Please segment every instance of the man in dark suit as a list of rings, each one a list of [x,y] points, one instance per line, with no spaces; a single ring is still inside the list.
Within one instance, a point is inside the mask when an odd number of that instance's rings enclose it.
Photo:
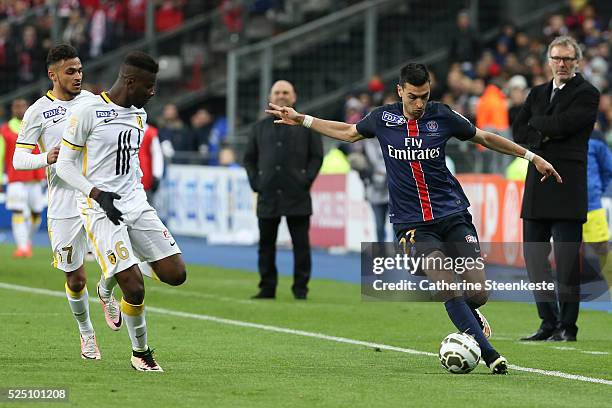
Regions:
[[[525,145],[551,163],[563,178],[563,184],[546,181],[540,184],[537,170],[530,163],[527,175],[522,208],[524,252],[528,273],[532,282],[553,282],[552,269],[549,259],[551,235],[554,242],[557,292],[534,292],[538,313],[542,322],[536,333],[521,340],[532,341],[548,340],[555,341],[575,341],[578,329],[576,323],[578,317],[580,296],[579,253],[582,236],[582,224],[586,221],[587,205],[587,190],[586,175],[588,139],[595,122],[599,100],[599,92],[576,71],[583,54],[573,38],[564,36],[552,41],[548,48],[548,62],[553,74],[553,81],[533,88],[513,124],[513,135],[516,142]]]
[[[244,164],[252,190],[258,193],[257,204],[257,214],[260,234],[258,267],[261,278],[259,285],[260,292],[252,298],[258,299],[275,298],[278,275],[275,263],[277,233],[281,217],[285,216],[293,244],[294,262],[294,280],[292,291],[295,299],[306,299],[311,271],[311,256],[308,232],[312,208],[310,188],[316,177],[322,164],[323,152],[321,137],[307,128],[282,125],[274,125],[274,116],[270,116],[256,123],[253,127],[244,158]],[[270,102],[282,106],[293,106],[297,100],[293,85],[287,81],[278,81],[271,87]]]

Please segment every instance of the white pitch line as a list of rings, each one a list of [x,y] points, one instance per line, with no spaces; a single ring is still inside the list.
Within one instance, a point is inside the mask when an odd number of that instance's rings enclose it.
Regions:
[[[436,353],[427,352],[423,351],[364,341],[328,335],[321,333],[311,332],[249,322],[222,318],[208,315],[184,312],[155,307],[147,306],[147,311],[153,312],[159,314],[212,322],[240,327],[253,328],[272,332],[296,335],[300,336],[320,339],[342,343],[362,346],[410,354],[437,357]],[[571,374],[558,371],[554,371],[518,366],[510,363],[508,367],[513,370],[526,372],[565,379],[612,386],[612,381],[600,378]],[[66,297],[64,292],[42,289],[4,283],[0,282],[0,288],[24,292],[57,297]],[[97,303],[97,299],[90,298],[90,302]]]
[[[594,351],[589,351],[585,350],[580,352],[586,354],[599,355],[606,355],[610,354],[608,352]]]
[[[248,304],[252,305],[261,303],[256,300],[240,299],[233,298],[210,294],[186,290],[182,290],[179,288],[171,288],[154,286],[150,286],[146,288],[146,292],[155,292],[168,294],[175,295],[180,295],[196,297],[236,303]]]

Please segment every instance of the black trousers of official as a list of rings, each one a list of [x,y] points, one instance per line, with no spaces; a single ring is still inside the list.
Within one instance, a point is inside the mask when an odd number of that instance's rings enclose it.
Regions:
[[[523,227],[524,255],[529,277],[532,282],[555,282],[556,293],[548,291],[534,291],[538,313],[542,321],[540,328],[547,331],[558,329],[565,329],[569,334],[576,335],[578,330],[576,323],[579,311],[580,291],[580,249],[582,238],[582,223],[578,221],[560,220],[543,220],[523,219]],[[551,250],[550,239],[553,238],[556,279],[553,279],[552,268],[549,258]]]
[[[287,216],[286,218],[289,231],[292,239],[294,260],[294,282],[292,288],[292,292],[296,295],[307,294],[311,271],[311,252],[309,238],[309,229],[310,215],[304,216]],[[275,262],[276,254],[276,244],[278,229],[281,219],[279,216],[274,218],[258,218],[260,235],[258,267],[261,279],[259,285],[261,292],[274,295],[278,281],[278,273]]]

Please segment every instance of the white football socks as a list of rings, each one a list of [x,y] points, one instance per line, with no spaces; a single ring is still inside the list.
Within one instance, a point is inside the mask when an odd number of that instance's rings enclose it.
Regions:
[[[80,333],[84,335],[90,335],[94,333],[93,327],[91,322],[89,313],[88,292],[86,286],[79,292],[75,292],[70,289],[66,282],[65,287],[66,295],[71,310],[78,324]]]
[[[134,305],[127,302],[122,297],[121,302],[121,309],[124,321],[128,329],[128,333],[132,344],[132,349],[135,351],[145,351],[148,349],[147,340],[147,332],[144,302],[139,305]]]
[[[28,247],[29,241],[29,225],[22,213],[13,213],[12,218],[12,230],[16,245],[20,249],[24,249]]]
[[[41,223],[42,219],[41,215],[33,215],[32,214],[30,223],[29,228],[28,242],[32,242],[32,238],[35,233],[39,230]]]

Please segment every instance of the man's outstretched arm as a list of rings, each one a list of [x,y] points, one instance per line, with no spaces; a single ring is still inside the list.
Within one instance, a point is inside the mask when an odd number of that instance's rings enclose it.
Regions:
[[[346,123],[321,119],[299,113],[290,107],[283,107],[270,103],[266,112],[276,117],[275,123],[291,125],[295,126],[300,125],[310,128],[315,131],[326,136],[339,140],[352,143],[365,138],[357,132],[356,125]]]
[[[536,168],[543,176],[540,180],[543,181],[550,176],[552,176],[560,183],[563,181],[553,166],[541,157],[529,151],[523,147],[499,135],[476,128],[476,132],[474,137],[470,141],[480,144],[490,149],[501,153],[518,157],[522,157],[532,162]]]

